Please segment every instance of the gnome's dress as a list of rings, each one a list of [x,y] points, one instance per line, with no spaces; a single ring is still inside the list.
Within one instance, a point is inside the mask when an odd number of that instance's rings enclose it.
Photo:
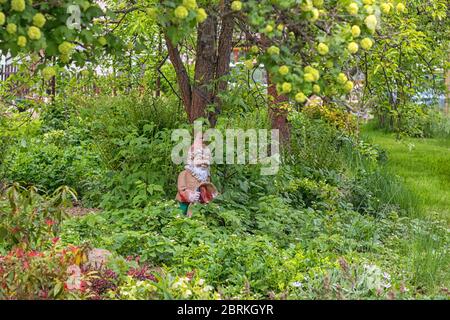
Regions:
[[[202,181],[196,177],[194,175],[190,170],[184,170],[179,174],[178,181],[178,192],[176,196],[176,200],[180,202],[180,208],[183,212],[183,214],[187,214],[190,203],[190,193],[200,192],[200,196],[199,203],[208,203],[216,196],[217,192],[214,187],[210,182],[210,176],[204,181]]]

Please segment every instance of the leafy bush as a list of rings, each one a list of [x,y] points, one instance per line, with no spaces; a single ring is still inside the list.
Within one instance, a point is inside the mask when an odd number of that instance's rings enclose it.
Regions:
[[[7,201],[0,201],[0,251],[8,250],[18,245],[28,248],[36,249],[50,241],[57,233],[64,215],[63,209],[71,205],[71,202],[77,199],[74,191],[67,187],[61,187],[57,189],[52,197],[47,199],[38,194],[37,189],[31,186],[28,190],[16,183],[6,189],[5,194]]]
[[[41,138],[32,138],[28,140],[22,140],[21,144],[10,148],[9,152],[5,157],[4,161],[1,168],[4,179],[10,181],[19,181],[23,184],[30,185],[36,185],[45,192],[52,192],[62,185],[67,185],[76,189],[82,196],[94,185],[101,175],[101,169],[99,166],[98,157],[91,151],[82,146],[75,146],[65,145],[66,135],[65,131],[49,131]]]
[[[62,249],[54,245],[47,251],[25,250],[19,247],[14,248],[4,256],[0,256],[0,299],[85,299],[90,295],[86,292],[87,286],[87,277],[83,275],[77,281],[77,289],[72,289],[67,285],[71,279],[70,273],[68,271],[79,265],[83,255],[83,249],[72,246]]]
[[[17,144],[23,143],[27,138],[38,136],[40,132],[40,125],[39,121],[31,119],[28,113],[19,113],[8,109],[8,111],[4,111],[6,108],[0,105],[0,150],[2,151],[0,154],[0,167],[4,159],[8,152],[9,148]],[[3,178],[0,169],[0,180]]]
[[[378,119],[378,127],[391,131],[396,132],[401,135],[412,137],[426,138],[437,137],[448,137],[450,132],[450,120],[442,112],[438,107],[413,103],[405,103],[398,111],[393,110]]]
[[[356,121],[356,117],[347,111],[339,108],[337,106],[321,105],[317,103],[312,103],[307,105],[302,109],[302,113],[313,119],[322,119],[332,126],[333,126],[340,130],[351,134],[356,132],[357,125]]]

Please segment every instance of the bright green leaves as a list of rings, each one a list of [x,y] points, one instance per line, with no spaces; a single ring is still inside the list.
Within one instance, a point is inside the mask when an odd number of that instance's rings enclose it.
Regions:
[[[264,65],[269,73],[271,81],[276,85],[280,94],[286,94],[298,102],[306,102],[305,98],[314,94],[329,97],[345,95],[352,91],[354,87],[354,83],[346,77],[341,83],[337,80],[339,75],[357,64],[360,56],[372,48],[374,44],[374,32],[380,27],[381,17],[381,10],[376,1],[366,0],[340,0],[336,1],[306,0],[299,1],[265,0],[249,0],[242,2],[242,9],[253,33],[256,41],[247,45],[252,48],[247,53],[245,57],[246,61],[257,59],[259,63]],[[389,9],[400,1],[396,1],[389,5]],[[289,70],[288,74],[279,70]]]
[[[22,53],[27,54],[40,52],[48,58],[57,57],[61,63],[69,63],[72,59],[79,61],[86,59],[88,55],[93,54],[102,47],[96,39],[103,34],[103,27],[93,21],[106,15],[99,6],[92,1],[80,0],[66,0],[55,2],[35,2],[32,6],[29,1],[20,0],[0,1],[0,51],[8,52],[13,56]],[[72,55],[62,54],[58,51],[58,46],[64,42],[80,45],[78,49]]]
[[[163,1],[158,4],[154,4],[150,7],[146,9],[147,14],[166,30],[165,32],[174,44],[179,42],[193,32],[199,23],[204,23],[208,17],[207,9],[200,7],[200,4],[195,0],[178,0],[176,1]]]
[[[448,19],[440,20],[447,16],[447,9],[448,1],[442,0],[432,0],[425,2],[417,0],[403,1],[392,1],[384,0],[380,6],[381,11],[385,13],[381,29],[388,37],[376,34],[361,41],[360,45],[365,50],[370,50],[370,56],[361,63],[361,67],[366,70],[368,87],[372,95],[376,96],[379,102],[374,108],[374,113],[385,119],[399,119],[397,115],[407,114],[407,107],[418,93],[429,92],[437,92],[436,96],[445,91],[443,70],[445,70],[444,62],[448,57],[448,41],[442,40],[447,38],[448,28]]]

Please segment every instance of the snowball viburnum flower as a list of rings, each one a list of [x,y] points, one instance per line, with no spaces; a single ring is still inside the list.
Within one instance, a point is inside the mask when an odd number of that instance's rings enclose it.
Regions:
[[[358,4],[354,2],[348,5],[346,9],[347,9],[347,12],[351,15],[357,15],[359,10]]]
[[[285,93],[290,93],[292,90],[292,84],[288,82],[284,82],[282,85],[282,92]]]
[[[369,38],[364,38],[360,43],[362,48],[365,50],[370,50],[373,45],[373,41]]]
[[[376,28],[378,22],[376,16],[374,15],[370,15],[366,17],[364,21],[366,26],[372,32],[374,32]]]
[[[359,26],[355,25],[353,25],[351,29],[352,35],[355,38],[360,36],[361,32],[361,30]]]
[[[105,46],[107,43],[107,41],[105,37],[102,36],[98,38],[98,41],[101,46]]]
[[[41,32],[39,28],[34,26],[32,26],[28,28],[27,33],[28,37],[32,40],[39,40],[41,37]]]
[[[306,95],[302,92],[300,92],[296,94],[295,99],[298,103],[304,103],[307,99]]]
[[[1,26],[6,22],[6,18],[4,13],[2,12],[0,12],[0,26]]]
[[[11,3],[11,8],[13,11],[22,12],[24,11],[26,6],[25,1],[26,0],[12,0]]]
[[[319,94],[321,91],[321,87],[319,85],[315,84],[313,87],[313,92],[317,94]]]
[[[275,46],[272,46],[267,49],[268,54],[273,55],[278,55],[280,54],[280,50],[279,48]]]
[[[253,60],[249,59],[248,61],[247,59],[244,63],[245,67],[250,70],[251,70],[255,67],[254,66]]]
[[[311,0],[307,0],[302,4],[300,5],[300,9],[303,11],[307,12],[312,10],[313,8],[313,4]]]
[[[236,11],[241,11],[242,9],[242,2],[240,1],[233,1],[231,5],[231,8],[232,10],[238,12]]]
[[[186,19],[189,14],[188,10],[183,6],[181,5],[177,7],[174,12],[175,16],[179,19]]]
[[[312,82],[316,81],[314,79],[314,75],[311,73],[305,73],[304,76],[304,80],[307,82]]]
[[[329,50],[328,46],[324,43],[319,43],[318,48],[317,46],[318,53],[322,55],[326,55],[329,51]]]
[[[13,23],[8,23],[8,25],[6,27],[6,31],[10,34],[15,34],[17,31],[17,25]]]
[[[205,10],[206,9],[200,8],[197,11],[197,16],[196,18],[197,22],[202,23],[206,20],[208,16]]]
[[[289,72],[289,67],[284,65],[285,66],[281,66],[278,70],[279,73],[284,76],[288,74]]]
[[[38,13],[34,15],[33,20],[33,24],[37,27],[41,28],[45,25],[46,21],[45,17],[42,13]]]
[[[267,25],[264,30],[265,33],[271,33],[273,31],[273,27],[271,25]]]
[[[27,43],[27,40],[25,36],[19,36],[17,41],[17,45],[20,47],[25,47]]]
[[[380,6],[381,11],[385,14],[389,14],[391,9],[391,4],[389,3],[382,3]]]
[[[53,77],[56,76],[56,71],[53,67],[47,66],[49,67],[45,67],[42,71],[42,74],[45,80],[49,80]]]
[[[398,3],[396,7],[396,10],[401,13],[405,12],[406,8],[404,4],[402,3]]]
[[[311,74],[313,78],[313,81],[309,81],[305,79],[305,80],[309,82],[318,81],[320,79],[320,75],[319,71],[311,66],[306,66],[304,69],[305,74]]]
[[[354,83],[351,81],[347,81],[344,86],[345,91],[348,92],[352,91],[354,87]]]
[[[72,52],[73,48],[73,45],[70,43],[66,41],[63,41],[58,47],[58,51],[63,55],[68,55]]]
[[[348,44],[348,51],[352,54],[354,54],[358,52],[359,48],[358,44],[356,42],[352,42]]]
[[[311,11],[312,15],[311,16],[308,20],[312,22],[314,22],[318,20],[320,16],[320,13],[318,9],[317,8],[313,8]]]
[[[371,14],[375,13],[374,12],[374,8],[370,5],[365,5],[364,8],[365,12],[370,15]]]
[[[337,78],[337,82],[341,84],[345,84],[348,80],[347,76],[343,73],[340,73]]]
[[[192,10],[197,8],[197,5],[196,0],[183,0],[183,6],[187,8],[187,9],[191,9]]]

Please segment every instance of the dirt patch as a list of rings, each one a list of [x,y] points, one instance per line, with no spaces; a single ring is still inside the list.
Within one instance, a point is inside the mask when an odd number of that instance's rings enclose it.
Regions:
[[[88,214],[97,213],[99,213],[101,210],[97,208],[91,208],[77,207],[73,207],[65,210],[66,213],[70,216],[84,216]]]

